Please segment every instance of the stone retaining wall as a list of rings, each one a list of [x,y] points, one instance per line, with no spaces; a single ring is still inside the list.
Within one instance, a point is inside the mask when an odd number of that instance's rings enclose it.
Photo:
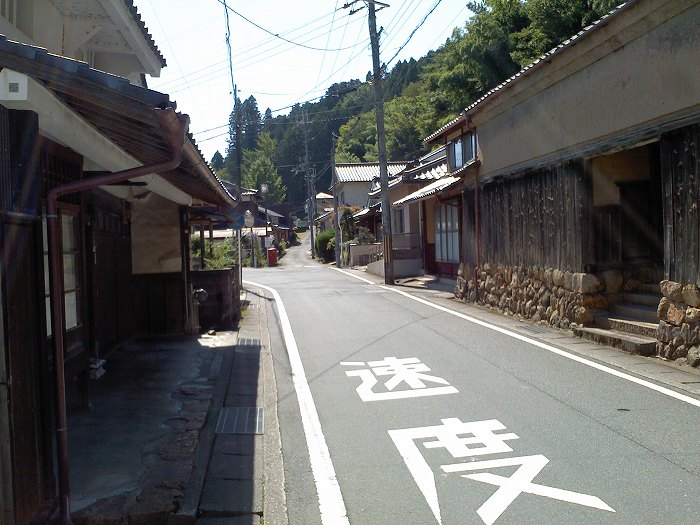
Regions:
[[[684,286],[680,283],[664,280],[660,285],[663,296],[658,306],[659,326],[657,337],[657,345],[658,355],[665,358],[686,362],[692,366],[700,366],[700,289],[694,283]]]
[[[478,271],[478,300],[474,288],[474,266],[460,264],[455,294],[458,298],[488,306],[508,314],[521,316],[536,322],[544,321],[553,326],[566,329],[573,323],[584,326],[591,324],[596,310],[605,310],[608,306],[608,297],[604,294],[606,286],[597,276],[589,273],[564,272],[556,269],[536,267],[528,268],[485,264]]]

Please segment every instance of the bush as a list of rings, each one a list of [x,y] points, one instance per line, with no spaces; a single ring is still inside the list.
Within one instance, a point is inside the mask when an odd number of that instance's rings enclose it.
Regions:
[[[315,239],[315,248],[317,256],[327,262],[335,261],[334,243],[331,244],[331,239],[335,240],[335,233],[333,229],[327,229],[319,232]]]
[[[375,236],[371,234],[368,228],[364,227],[357,227],[357,233],[354,241],[358,244],[372,244],[376,242]]]

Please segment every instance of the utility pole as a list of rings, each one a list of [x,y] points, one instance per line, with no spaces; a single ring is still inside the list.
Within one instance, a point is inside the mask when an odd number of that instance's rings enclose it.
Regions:
[[[375,102],[377,136],[380,176],[381,199],[384,258],[384,270],[385,284],[394,285],[394,271],[392,245],[391,212],[388,189],[388,180],[387,159],[384,124],[384,112],[382,95],[381,72],[379,57],[379,44],[376,26],[376,8],[374,0],[368,0],[369,16],[369,27],[373,64],[373,79]],[[380,3],[384,8],[389,6]]]
[[[307,211],[307,217],[311,238],[311,258],[315,260],[314,220],[315,213],[314,206],[313,191],[312,172],[309,165],[308,125],[308,116],[305,109],[303,110],[304,124],[305,158],[305,167],[307,182],[307,200],[308,204]]]
[[[340,226],[339,199],[337,189],[337,179],[335,165],[335,152],[337,137],[333,135],[331,154],[331,164],[333,187],[333,209],[335,228],[335,253],[336,267],[341,268],[341,246],[342,240],[340,230]]]

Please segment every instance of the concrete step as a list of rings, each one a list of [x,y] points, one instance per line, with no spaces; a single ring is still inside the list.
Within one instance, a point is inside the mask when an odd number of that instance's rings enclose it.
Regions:
[[[638,304],[642,305],[651,306],[657,308],[661,299],[661,294],[637,293],[625,293],[622,297],[625,303]]]
[[[615,318],[620,318],[645,322],[654,323],[658,323],[657,306],[652,307],[652,306],[627,303],[619,303],[612,306],[612,310]]]
[[[656,339],[651,338],[638,335],[633,335],[613,330],[589,327],[574,328],[574,333],[579,337],[585,338],[594,342],[608,346],[621,349],[630,353],[648,356],[656,354]]]
[[[609,329],[634,335],[639,335],[650,338],[655,339],[657,338],[658,322],[654,323],[637,321],[627,319],[613,318],[608,318]]]

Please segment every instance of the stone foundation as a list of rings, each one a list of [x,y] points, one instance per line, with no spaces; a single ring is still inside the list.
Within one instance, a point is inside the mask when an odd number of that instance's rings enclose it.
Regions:
[[[605,294],[606,285],[595,274],[564,272],[556,269],[536,267],[528,268],[485,264],[478,271],[478,290],[475,291],[474,274],[474,267],[461,264],[459,270],[455,294],[458,298],[490,307],[511,315],[517,315],[535,322],[545,322],[558,328],[567,329],[574,323],[583,326],[591,324],[596,310],[605,310],[608,306],[608,298]]]
[[[477,291],[474,286],[474,266],[461,264],[459,269],[455,294],[457,298],[489,307],[509,315],[519,316],[534,322],[544,322],[557,328],[568,329],[573,325],[586,326],[591,324],[599,311],[609,310],[611,305],[619,300],[621,293],[637,291],[645,281],[655,280],[651,270],[641,270],[626,275],[616,269],[597,274],[566,272],[549,268],[536,267],[528,268],[485,264],[478,269]],[[660,288],[663,296],[658,307],[659,327],[657,333],[657,354],[661,357],[685,363],[695,367],[700,366],[700,288],[694,284],[684,285],[671,281],[661,281]]]
[[[660,320],[657,338],[657,347],[658,355],[667,359],[679,360],[695,367],[700,366],[700,289],[694,284],[685,285],[671,281],[662,281],[660,287],[663,296],[658,307],[658,315]]]

